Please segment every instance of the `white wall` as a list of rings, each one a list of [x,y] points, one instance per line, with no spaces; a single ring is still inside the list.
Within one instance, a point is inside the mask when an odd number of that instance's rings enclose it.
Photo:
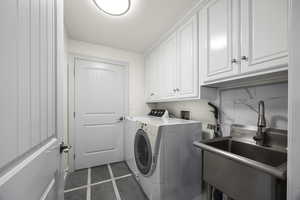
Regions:
[[[177,117],[180,117],[180,111],[184,110],[192,112],[191,113],[191,117],[193,120],[197,120],[202,122],[205,123],[215,123],[214,117],[212,113],[209,111],[213,110],[207,105],[208,101],[202,100],[192,100],[188,101],[171,102],[163,103],[157,103],[156,108],[162,109],[166,109]]]
[[[177,117],[179,118],[180,116],[180,111],[184,110],[185,111],[190,111],[191,115],[191,119],[194,120],[200,121],[202,122],[202,126],[203,130],[209,135],[202,135],[205,137],[212,137],[213,133],[213,131],[207,129],[207,124],[215,124],[215,121],[214,116],[211,111],[212,111],[212,107],[208,106],[208,101],[204,100],[188,100],[190,101],[169,102],[163,103],[149,104],[150,109],[151,108],[166,109]]]
[[[68,40],[68,52],[74,54],[84,55],[92,57],[96,57],[100,58],[113,60],[127,62],[129,63],[129,115],[142,115],[146,113],[147,109],[145,102],[145,96],[144,89],[145,91],[144,82],[144,64],[143,55],[132,52],[127,51],[113,48],[105,46],[97,45],[92,44],[73,40]]]

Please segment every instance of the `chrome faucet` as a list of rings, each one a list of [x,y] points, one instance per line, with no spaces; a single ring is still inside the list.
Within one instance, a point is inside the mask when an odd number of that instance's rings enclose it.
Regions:
[[[265,131],[266,125],[265,112],[265,108],[264,101],[259,101],[258,104],[258,116],[257,129],[256,136],[253,137],[257,144],[264,145],[265,141]]]

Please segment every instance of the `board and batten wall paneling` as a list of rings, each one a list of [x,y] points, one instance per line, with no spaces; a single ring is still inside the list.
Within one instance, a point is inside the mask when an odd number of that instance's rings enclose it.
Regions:
[[[18,126],[14,125],[18,123],[18,99],[14,97],[18,96],[18,77],[14,75],[18,74],[17,49],[17,36],[18,32],[17,28],[18,19],[17,0],[7,1],[1,2],[0,11],[1,32],[0,43],[1,43],[0,50],[1,61],[0,74],[0,87],[1,101],[0,108],[0,124],[1,122],[0,129],[1,136],[0,145],[0,166],[2,166],[9,161],[11,157],[16,157],[18,153]],[[12,66],[10,67],[4,67],[6,66]],[[12,20],[5,20],[10,19]]]
[[[43,142],[55,133],[55,74],[55,30],[55,0],[11,0],[9,1],[1,1],[0,14],[1,33],[0,42],[1,43],[0,50],[0,92],[1,96],[0,103],[0,132],[1,136],[0,145],[0,171],[9,163]]]
[[[31,0],[30,9],[30,47],[31,45],[30,52],[30,63],[31,67],[30,74],[30,80],[31,98],[31,102],[30,106],[31,110],[31,142],[32,146],[40,142],[40,138],[40,101],[39,97],[40,77],[39,75],[40,71],[40,49],[39,45],[40,41],[39,28],[40,23],[39,14],[39,10],[40,4],[39,0]]]
[[[20,98],[22,99],[19,103],[19,126],[20,130],[19,139],[19,152],[26,152],[31,145],[31,138],[30,105],[29,107],[30,101],[30,75],[31,71],[30,62],[30,20],[29,22],[30,16],[30,0],[19,1],[19,38],[18,59],[20,64],[19,71],[19,80]]]

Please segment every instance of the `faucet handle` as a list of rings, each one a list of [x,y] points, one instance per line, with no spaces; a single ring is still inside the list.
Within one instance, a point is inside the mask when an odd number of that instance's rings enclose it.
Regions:
[[[256,141],[262,141],[263,139],[263,137],[261,136],[253,136],[253,139]]]

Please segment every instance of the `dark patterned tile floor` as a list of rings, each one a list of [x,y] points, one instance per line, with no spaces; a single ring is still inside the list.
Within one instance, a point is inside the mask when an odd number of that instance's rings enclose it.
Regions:
[[[87,196],[87,188],[80,188],[82,189],[72,190],[74,191],[65,192],[64,196],[64,200],[86,200]]]
[[[139,184],[135,179],[125,162],[118,162],[110,164],[94,167],[86,169],[78,170],[67,175],[65,183],[65,200],[131,200],[148,200],[141,188]]]
[[[116,163],[112,163],[111,165],[112,171],[114,175],[114,177],[118,177],[123,176],[127,174],[130,174],[130,172],[129,168],[125,162],[118,162]]]
[[[95,183],[110,179],[111,179],[109,172],[108,165],[101,165],[103,166],[93,167],[91,169],[91,183]]]
[[[65,190],[73,188],[80,187],[84,185],[86,185],[88,177],[88,170],[86,169],[81,169],[83,170],[78,170],[68,175],[66,178],[65,186]]]
[[[122,198],[122,200],[147,200],[147,198],[139,185],[133,176],[130,176],[128,177],[116,180],[116,184],[119,191],[120,195]]]

